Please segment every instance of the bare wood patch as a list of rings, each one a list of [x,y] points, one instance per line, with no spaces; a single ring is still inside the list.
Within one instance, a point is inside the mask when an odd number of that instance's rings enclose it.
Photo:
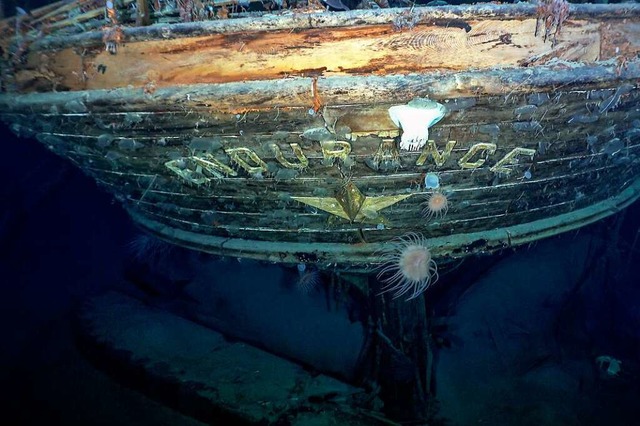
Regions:
[[[558,37],[556,48],[535,35],[535,18],[520,21],[485,20],[468,22],[469,28],[444,28],[439,26],[419,25],[412,30],[398,33],[388,25],[361,27],[225,34],[185,38],[124,43],[117,47],[117,54],[107,51],[102,47],[83,50],[86,60],[106,71],[91,77],[81,84],[69,73],[70,62],[74,62],[72,56],[82,54],[76,49],[66,49],[50,53],[54,59],[51,71],[61,78],[63,86],[68,90],[97,89],[129,86],[142,87],[149,82],[144,76],[152,70],[158,77],[154,82],[157,88],[180,84],[219,83],[252,80],[269,80],[292,76],[325,76],[403,73],[432,71],[476,69],[546,63],[552,59],[592,62],[600,55],[599,25],[583,21],[571,21]],[[18,81],[26,81],[31,77],[28,66],[17,74]],[[23,90],[30,90],[26,83]]]

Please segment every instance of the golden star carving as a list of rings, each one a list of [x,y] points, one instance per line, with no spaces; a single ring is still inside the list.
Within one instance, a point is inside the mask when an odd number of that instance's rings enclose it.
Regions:
[[[353,182],[348,182],[332,197],[291,197],[300,202],[317,208],[329,213],[353,222],[363,222],[384,223],[388,221],[379,215],[379,211],[411,196],[413,194],[407,194],[391,196],[382,196],[368,197],[363,194]]]

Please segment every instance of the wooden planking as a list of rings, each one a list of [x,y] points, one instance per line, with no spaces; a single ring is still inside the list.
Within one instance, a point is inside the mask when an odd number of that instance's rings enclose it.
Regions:
[[[224,220],[224,215],[213,216],[211,221],[203,221],[199,212],[178,214],[161,210],[143,203],[130,205],[130,207],[156,221],[161,222],[171,227],[201,233],[205,235],[216,235],[256,240],[321,243],[325,242],[336,243],[373,242],[388,241],[396,236],[412,232],[419,232],[430,238],[447,236],[453,234],[465,234],[506,227],[552,217],[594,204],[617,194],[628,186],[632,177],[638,172],[637,168],[634,174],[614,175],[606,182],[617,187],[615,191],[609,190],[601,185],[594,179],[587,181],[581,189],[599,196],[572,200],[564,200],[530,208],[513,209],[505,208],[463,220],[452,220],[449,215],[446,220],[427,222],[414,212],[412,216],[397,216],[390,226],[380,229],[370,224],[357,223],[353,224],[329,220],[321,214],[319,218],[321,222],[314,221],[314,215],[301,216],[293,212],[275,214],[270,220],[255,221],[245,215],[227,225],[218,221]],[[577,183],[571,179],[563,183],[568,186]],[[526,189],[535,192],[535,187]]]
[[[607,186],[595,188],[600,190],[596,191],[591,188],[583,188],[581,181],[565,181],[559,182],[555,185],[551,185],[550,188],[555,188],[553,194],[558,197],[564,197],[570,200],[574,198],[582,198],[581,202],[591,202],[598,197],[608,197],[618,185],[610,181],[612,180],[599,175],[604,170],[597,170],[604,160],[610,162],[607,155],[600,155],[596,157],[591,155],[578,156],[574,159],[570,158],[563,164],[557,164],[549,169],[549,172],[545,171],[545,167],[558,160],[549,160],[536,163],[534,170],[535,176],[556,175],[553,170],[568,172],[576,179],[585,179],[592,182],[597,182],[601,179],[609,182]],[[225,197],[225,184],[216,184],[212,187],[216,197],[234,199],[235,208],[241,211],[258,211],[271,208],[268,202],[274,202],[276,199],[281,200],[286,200],[286,196],[290,193],[295,193],[301,189],[300,183],[309,182],[304,178],[300,182],[296,181],[275,182],[267,178],[264,182],[245,179],[228,179],[229,183],[227,195]],[[385,192],[385,186],[387,191],[399,188],[392,183],[395,182],[403,182],[403,185],[407,185],[411,181],[411,176],[390,176],[385,177],[381,176],[382,180],[380,180],[381,185],[377,187],[374,182],[366,181],[366,190],[370,190],[374,193]],[[198,201],[201,190],[182,185],[181,191],[185,191],[185,195],[189,193],[188,198],[184,199],[187,204],[187,210],[197,206]],[[493,195],[500,196],[500,189],[488,187],[485,194],[485,189],[480,188],[474,191],[483,200],[484,204],[478,204],[478,206],[486,206],[494,201],[489,198]],[[450,172],[456,174],[465,174],[479,179],[475,185],[486,185],[491,182],[491,177],[486,177],[488,172],[485,169],[463,173]],[[146,192],[147,200],[154,200],[155,188],[149,189],[145,183],[138,183],[138,194],[141,194],[143,189]],[[455,197],[455,191],[465,188],[464,179],[455,179],[446,183],[456,188],[453,195]],[[271,198],[263,199],[254,195],[247,197],[248,204],[243,204],[243,192],[246,194],[270,194]],[[520,205],[535,205],[540,203],[534,198],[529,197],[521,201]],[[296,207],[291,207],[285,203],[281,205],[275,204],[273,208],[281,209],[285,206],[300,215],[300,206]],[[170,205],[176,203],[177,199],[172,199],[172,195],[168,194],[170,198],[158,199],[158,204],[164,203]],[[535,194],[540,197],[544,197],[547,192],[545,187],[542,191],[534,192],[533,188],[529,187],[531,194]],[[549,150],[559,149],[559,152],[570,152],[559,143]],[[122,180],[114,183],[118,187],[131,188],[137,185],[126,185]],[[586,143],[578,143],[573,146],[580,147],[579,152],[584,152],[586,149]],[[415,215],[418,206],[407,208],[407,214]],[[518,197],[521,192],[513,190],[509,196],[512,200]],[[334,178],[334,187],[339,186],[339,179]],[[443,174],[443,182],[447,181],[448,171]],[[329,188],[332,186],[322,182],[320,186]],[[207,206],[202,206],[202,210],[212,207],[211,203]],[[582,172],[587,169],[591,170],[586,175]],[[591,197],[585,198],[583,194],[591,194]],[[500,207],[500,211],[504,210],[504,206]],[[266,222],[262,222],[263,227],[266,226]],[[484,213],[491,214],[491,210]],[[624,169],[624,164],[619,165]],[[135,201],[136,196],[132,195]],[[261,207],[258,210],[257,204]],[[413,177],[417,177],[414,172]],[[558,189],[563,189],[563,191],[558,191]],[[494,210],[493,214],[498,214]],[[594,157],[592,160],[588,157]],[[626,173],[623,176],[628,177]],[[236,192],[241,189],[240,193]],[[204,197],[203,201],[208,198]],[[599,149],[603,149],[601,145]],[[634,155],[630,161],[634,159]],[[182,204],[178,200],[178,204]],[[322,227],[318,229],[326,229]],[[602,192],[604,187],[605,192]]]
[[[637,55],[637,44],[640,39],[640,26],[638,22],[634,20],[624,20],[614,25],[609,23],[601,28],[601,45],[600,58],[604,60],[609,58],[628,59]]]
[[[363,165],[364,158],[359,158],[353,167],[343,169],[357,180],[366,179],[367,185],[363,188],[372,192],[381,191],[385,185],[395,185],[398,180],[405,186],[421,184],[425,171],[439,171],[443,185],[455,185],[460,188],[489,185],[494,181],[520,179],[527,169],[534,175],[552,176],[570,169],[591,167],[591,163],[601,158],[606,158],[609,142],[616,135],[615,133],[590,145],[583,141],[557,142],[546,150],[544,154],[536,154],[533,160],[523,156],[518,165],[508,165],[513,172],[509,176],[501,177],[499,173],[488,171],[492,166],[507,153],[509,149],[500,149],[493,155],[487,157],[487,163],[479,168],[466,170],[460,168],[457,161],[467,151],[463,149],[454,150],[449,161],[440,168],[428,161],[425,166],[415,167],[416,154],[404,154],[403,168],[392,172],[376,172]],[[279,191],[292,192],[296,195],[311,195],[314,190],[308,186],[301,191],[298,181],[317,181],[316,185],[322,184],[327,179],[329,183],[334,182],[336,187],[343,180],[337,165],[323,165],[320,158],[312,159],[308,169],[294,174],[283,174],[284,168],[273,166],[271,173],[266,173],[262,179],[255,179],[238,170],[238,177],[212,178],[210,184],[200,187],[190,184],[163,166],[169,157],[149,158],[139,158],[112,150],[96,155],[79,146],[66,148],[62,147],[53,147],[60,155],[72,158],[79,164],[97,174],[114,173],[124,176],[130,175],[137,176],[139,172],[149,176],[160,176],[172,182],[173,187],[181,188],[176,192],[183,192],[195,197],[200,193],[208,193],[210,187],[216,187],[218,195],[225,195],[223,182],[227,183],[231,196],[238,187],[245,187],[249,190],[264,191],[264,187],[273,185],[277,186]],[[623,155],[638,143],[638,130],[632,129],[616,134],[624,143]],[[538,148],[535,144],[531,148]]]
[[[435,23],[447,27],[464,25],[465,21],[485,18],[490,19],[515,20],[534,18],[537,16],[537,6],[525,3],[506,4],[479,3],[472,5],[449,6],[439,7],[415,5],[410,8],[397,8],[363,9],[337,13],[324,11],[295,13],[285,11],[262,15],[245,16],[246,19],[221,19],[175,24],[165,23],[148,27],[123,27],[128,41],[141,41],[161,38],[168,39],[183,37],[256,31],[272,31],[298,29],[330,28],[350,26],[356,23],[360,25],[379,25],[393,23],[396,28],[408,28],[416,24]],[[640,8],[636,3],[620,4],[570,4],[570,14],[571,18],[603,21],[613,20],[632,19],[640,15]],[[37,40],[35,44],[38,49],[58,49],[69,46],[87,47],[101,39],[101,33],[86,32],[75,36],[61,37],[54,33]],[[133,0],[124,0],[128,3]]]
[[[242,189],[250,193],[260,193],[262,197],[269,197],[273,203],[279,200],[288,200],[287,195],[311,196],[319,192],[320,187],[330,193],[339,189],[344,181],[337,172],[327,167],[327,173],[314,176],[301,176],[295,179],[283,180],[272,178],[257,179],[247,178],[226,178],[214,181],[210,184],[198,187],[186,184],[181,180],[165,172],[155,174],[153,170],[144,170],[144,174],[128,172],[111,171],[96,167],[96,160],[85,163],[86,169],[117,185],[133,184],[143,176],[148,184],[150,178],[155,177],[159,178],[158,185],[149,190],[149,196],[157,191],[171,195],[188,197],[185,202],[196,206],[202,200],[208,203],[212,196],[221,199],[243,198],[238,192]],[[499,177],[485,168],[466,170],[446,171],[438,172],[444,190],[448,192],[493,190],[492,186],[510,182],[515,183],[524,181],[523,173],[515,173],[508,177]],[[598,154],[585,154],[573,157],[537,162],[531,167],[532,177],[536,180],[560,177],[602,167],[616,157],[604,153]],[[390,194],[396,191],[414,191],[421,187],[423,174],[419,172],[406,172],[389,175],[367,176],[358,176],[351,179],[366,193]],[[637,144],[626,148],[619,155],[622,159],[628,155],[637,155]],[[87,159],[82,155],[68,153],[69,157],[79,161]],[[141,189],[145,189],[148,185],[144,182]],[[525,164],[522,169],[530,166]]]
[[[313,29],[223,34],[125,43],[119,46],[115,55],[100,47],[78,50],[75,46],[46,54],[47,61],[43,61],[42,52],[32,51],[26,65],[15,72],[15,83],[24,91],[43,90],[51,78],[66,90],[91,90],[132,86],[154,88],[197,83],[221,83],[252,80],[271,80],[291,76],[379,75],[437,70],[459,70],[514,66],[524,63],[543,63],[555,58],[572,61],[593,62],[600,56],[600,24],[576,20],[565,26],[555,47],[534,35],[536,19],[468,21],[469,31],[464,28],[419,25],[408,31],[397,32],[391,25],[359,26],[345,28]],[[39,79],[37,73],[45,71],[46,76]]]
[[[513,172],[502,179],[500,173],[488,170],[508,152],[509,148],[499,149],[496,154],[487,156],[487,162],[478,168],[464,170],[460,167],[457,161],[466,153],[466,149],[457,149],[452,152],[452,156],[442,167],[438,167],[430,161],[419,167],[415,166],[416,154],[403,154],[403,167],[391,172],[376,172],[363,165],[363,158],[356,158],[357,162],[352,168],[342,167],[344,172],[356,179],[366,179],[372,189],[378,191],[380,186],[400,180],[408,185],[412,182],[417,185],[422,179],[425,171],[434,171],[439,173],[442,184],[455,183],[459,186],[489,185],[493,180],[509,180],[521,177],[526,170],[546,176],[552,176],[570,168],[582,167],[581,162],[591,162],[607,154],[609,138],[615,138],[613,134],[590,145],[582,141],[558,142],[548,148],[544,155],[537,153],[532,161],[529,157],[522,157],[518,164],[508,165]],[[59,154],[70,157],[97,173],[115,173],[123,175],[143,173],[148,176],[158,175],[173,181],[191,195],[196,197],[199,192],[207,191],[190,184],[163,166],[169,157],[149,158],[141,158],[119,154],[112,150],[98,156],[79,147],[62,148],[54,147]],[[296,181],[328,179],[334,181],[342,181],[339,165],[322,165],[321,158],[311,159],[311,167],[287,178],[277,172],[284,168],[274,166],[271,173],[267,173],[260,179],[239,171],[237,177],[211,178],[211,185],[203,185],[204,188],[224,182],[237,186],[268,185],[272,182],[276,183],[282,191],[300,190]],[[618,132],[617,137],[622,140],[624,153],[638,144],[638,130]],[[307,195],[312,190],[308,188],[303,193],[298,195]]]
[[[299,135],[306,130],[327,126],[335,131],[344,133],[373,134],[384,132],[398,134],[398,129],[389,119],[388,108],[396,103],[384,103],[372,105],[332,105],[322,109],[322,114],[309,114],[309,110],[304,108],[272,109],[264,111],[239,113],[219,112],[203,105],[162,112],[145,110],[122,112],[86,112],[87,106],[73,99],[61,106],[50,106],[49,111],[41,113],[4,113],[5,120],[31,127],[35,131],[56,129],[55,133],[71,137],[75,135],[94,136],[111,135],[115,138],[139,138],[144,142],[152,142],[164,137],[167,142],[186,142],[195,137],[219,137],[229,139],[249,135],[285,141],[299,141]],[[492,132],[483,129],[483,125],[498,125],[499,137],[507,140],[518,136],[513,123],[538,122],[542,129],[532,133],[543,135],[556,126],[564,131],[585,129],[592,134],[607,121],[630,122],[638,113],[633,106],[639,101],[640,92],[632,85],[622,83],[616,87],[602,90],[590,90],[586,87],[573,90],[530,95],[512,94],[505,96],[483,96],[441,100],[451,110],[432,132],[441,136],[464,140],[470,135],[481,140]],[[628,87],[606,111],[598,112],[616,93],[616,88]],[[581,121],[591,116],[591,122]],[[543,101],[532,99],[534,95]]]
[[[24,90],[92,89],[91,82],[113,73],[123,79],[139,78],[127,89],[83,91],[20,97],[0,97],[8,112],[26,114],[19,118],[6,116],[19,129],[40,131],[59,153],[67,156],[129,204],[168,226],[165,236],[180,229],[227,237],[290,241],[319,241],[347,243],[388,240],[404,232],[418,229],[435,238],[479,232],[547,218],[615,196],[638,175],[638,94],[635,86],[623,90],[611,109],[603,106],[625,83],[634,85],[640,73],[638,61],[623,62],[638,51],[638,34],[633,16],[600,16],[597,21],[573,15],[562,34],[571,35],[552,47],[524,33],[534,19],[531,15],[501,22],[499,32],[493,32],[495,20],[472,17],[456,27],[436,20],[421,20],[412,30],[392,31],[389,22],[359,22],[360,27],[326,26],[321,30],[310,25],[286,35],[286,29],[236,31],[225,24],[226,31],[178,33],[194,26],[175,26],[153,56],[167,55],[186,72],[177,74],[160,67],[144,73],[143,46],[153,46],[154,37],[131,38],[112,56],[103,52],[100,39],[95,43],[44,51],[24,72]],[[451,111],[429,134],[441,145],[452,138],[458,142],[449,162],[441,169],[442,188],[452,199],[452,209],[446,219],[425,223],[418,213],[426,195],[419,185],[421,171],[437,169],[430,163],[414,168],[416,154],[400,153],[401,171],[373,171],[362,163],[387,133],[396,132],[387,115],[389,105],[403,103],[418,96],[470,105]],[[271,162],[275,161],[266,146],[275,139],[284,150],[289,142],[300,141],[312,162],[306,174],[281,180],[267,174],[266,179],[224,178],[199,188],[184,184],[163,167],[165,159],[193,155],[187,144],[198,136],[219,137],[221,147],[247,146]],[[365,194],[394,194],[411,191],[413,196],[382,211],[389,225],[379,229],[372,223],[352,223],[310,208],[288,198],[318,186],[329,195],[343,182],[337,166],[322,165],[318,143],[299,138],[303,131],[326,125],[345,129],[335,135],[352,141],[355,181]],[[497,143],[497,151],[480,170],[456,170],[457,161],[470,145],[479,141]],[[516,144],[537,150],[534,160],[521,161],[511,176],[501,176],[486,169]],[[96,147],[98,135],[145,140],[145,148],[129,151],[116,144]],[[519,108],[532,109],[527,95],[541,91],[551,93],[549,102],[520,118]],[[369,56],[360,63],[353,43],[364,37],[365,24],[373,31],[363,45]],[[245,79],[278,78],[278,85],[268,81],[235,82],[238,64],[246,68]],[[606,143],[617,137],[625,141],[621,154],[606,154]],[[592,61],[620,54],[622,61],[587,65],[555,59]],[[74,75],[73,88],[63,75],[52,71],[52,67],[64,67],[65,76]],[[482,125],[499,126],[499,133],[477,131]],[[463,71],[474,61],[486,68],[479,71]],[[165,147],[153,144],[167,135],[171,140]],[[164,28],[128,32],[150,35]],[[587,146],[586,136],[597,136],[597,143]],[[596,99],[591,89],[608,88]],[[421,74],[404,76],[387,74],[412,71]],[[51,136],[74,138],[58,144]],[[289,72],[308,77],[282,79]],[[230,60],[226,68],[211,59]],[[528,167],[534,176],[528,180],[522,174]],[[513,38],[528,50],[524,56]],[[95,58],[114,61],[106,67]],[[349,132],[359,133],[357,141],[347,136]],[[179,87],[162,86],[166,84],[188,83]],[[213,154],[226,161],[220,149]],[[46,113],[37,121],[32,113]],[[45,43],[35,43],[33,54]],[[495,52],[502,62],[489,59]],[[310,107],[324,115],[309,114]],[[493,70],[494,65],[511,67]],[[340,47],[334,53],[327,46]],[[134,115],[145,114],[139,122]],[[191,84],[211,81],[215,84]]]
[[[495,70],[487,70],[379,76],[323,77],[317,79],[316,88],[324,106],[359,105],[406,102],[416,97],[424,97],[440,100],[488,95],[503,96],[507,99],[515,94],[531,94],[579,87],[583,90],[603,88],[615,88],[625,83],[634,84],[640,76],[640,60],[628,61],[624,67],[611,61],[594,64],[563,63],[527,68],[514,68]],[[243,114],[248,111],[283,111],[293,108],[300,108],[307,111],[315,105],[312,91],[315,81],[311,78],[290,78],[280,80],[276,85],[271,82],[251,81],[240,83],[186,85],[160,89],[148,94],[141,88],[63,92],[33,93],[17,97],[13,94],[0,94],[0,111],[30,114],[38,112],[51,113],[53,109],[59,113],[77,113],[79,109],[93,113],[115,111],[127,112],[146,111],[189,111],[195,108],[207,108],[212,112]]]
[[[593,124],[594,129],[593,133],[585,125],[566,126],[562,120],[558,124],[559,130],[570,127],[572,132],[553,133],[550,129],[546,131],[546,140],[555,140],[547,149],[547,154],[537,154],[536,159],[536,164],[533,171],[536,176],[540,174],[544,175],[546,171],[539,161],[544,160],[545,156],[551,157],[557,155],[567,156],[571,152],[583,153],[587,149],[586,138],[588,134],[597,135],[601,133],[596,149],[601,150],[606,141],[616,136],[624,138],[627,131],[631,131],[636,129],[619,126],[611,134],[606,129],[596,130],[608,121],[629,124],[633,119],[634,112],[632,107],[636,101],[633,93],[621,97],[620,104],[616,109],[602,115],[602,125],[600,122]],[[173,182],[175,186],[185,186],[179,180],[168,174],[162,165],[163,161],[153,161],[159,158],[168,158],[166,152],[157,148],[148,147],[135,153],[123,151],[118,162],[122,163],[114,170],[121,170],[125,173],[129,170],[143,170],[147,173],[153,173],[163,176]],[[63,155],[67,154],[76,160],[82,167],[94,169],[100,167],[106,171],[114,169],[113,161],[109,161],[104,158],[105,152],[114,151],[113,147],[103,150],[98,150],[95,154],[91,153],[91,147],[87,147],[88,151],[83,149],[74,139],[68,142],[74,142],[73,152],[59,152]],[[479,170],[472,173],[465,174],[473,178],[469,181],[464,178],[456,179],[450,182],[458,187],[486,185],[492,182],[496,176],[486,171]],[[541,135],[528,141],[511,134],[501,134],[498,141],[499,156],[515,141],[529,143],[532,148],[537,149],[536,143],[540,141]],[[567,110],[567,105],[571,105],[571,97],[575,98],[575,103],[580,103],[583,98],[587,100],[587,95],[593,99],[593,94],[575,92],[577,93],[557,93],[562,101],[560,110]],[[300,189],[295,186],[288,187],[288,181],[277,182],[280,193],[273,196],[287,196],[284,192],[288,191],[300,195]],[[229,187],[233,194],[239,185],[246,185],[248,192],[266,184],[260,183],[255,183],[258,187],[254,187],[254,183],[239,179]],[[337,170],[323,166],[313,174],[331,176],[335,179],[339,177]],[[370,176],[374,174],[371,170],[357,163],[354,171],[357,176]],[[573,164],[580,164],[570,159],[566,164],[558,166],[547,172],[551,174],[560,172]],[[411,167],[412,161],[415,162],[416,154],[403,153],[402,157],[407,158],[406,167]],[[454,152],[454,159],[450,162],[448,167],[455,167],[455,159],[460,157],[461,153],[457,148]],[[517,101],[517,96],[515,95],[508,99],[514,102],[513,108],[519,106],[523,100]],[[409,180],[419,181],[421,176],[413,174],[415,176],[405,178],[405,186]],[[182,148],[179,155],[189,155],[188,149]],[[610,95],[611,89],[602,94],[602,99]],[[555,113],[546,111],[544,116],[553,117]],[[261,147],[252,144],[251,147],[260,152]],[[467,112],[471,119],[475,119],[471,113],[475,107]],[[526,167],[521,166],[519,170],[520,177]],[[372,192],[380,191],[380,187],[372,187]],[[449,177],[446,172],[442,177],[444,182]],[[194,196],[197,196],[198,191],[187,191]],[[558,121],[564,117],[558,111],[559,116]],[[356,160],[362,161],[362,157],[356,156]],[[427,170],[433,170],[432,166],[428,166]],[[363,146],[357,141],[354,145]],[[376,147],[374,142],[369,148]],[[316,149],[316,158],[320,160]],[[62,126],[70,123],[61,122]],[[438,134],[435,128],[433,134]],[[598,105],[597,101],[592,108]],[[152,154],[144,154],[149,151]],[[312,162],[312,166],[318,164]],[[394,178],[388,178],[391,182]],[[568,113],[573,112],[570,108]],[[500,157],[496,156],[493,161]],[[75,116],[69,118],[74,120]],[[489,162],[488,166],[494,163]],[[248,205],[247,209],[252,209]]]
[[[601,183],[598,177],[615,175],[614,180],[606,179],[612,183],[622,183],[629,176],[624,169],[610,165],[587,171],[580,171],[554,179],[523,180],[489,187],[480,187],[473,191],[462,191],[449,186],[445,190],[451,201],[451,210],[445,219],[433,219],[434,227],[447,227],[467,222],[472,222],[513,212],[529,212],[533,216],[544,215],[540,211],[551,205],[567,203],[587,203],[607,198],[614,189]],[[203,199],[198,203],[182,198],[147,190],[143,186],[136,189],[136,194],[132,194],[132,203],[146,205],[151,209],[160,211],[166,210],[178,216],[189,217],[196,223],[206,222],[205,217],[217,218],[220,227],[232,227],[248,223],[270,227],[274,231],[294,225],[277,222],[285,217],[280,214],[269,217],[272,212],[287,212],[287,216],[313,218],[316,228],[325,229],[328,215],[321,211],[291,200],[283,202],[258,194],[249,201],[239,196],[234,199],[214,195],[207,200]],[[395,227],[400,223],[415,226],[418,222],[427,227],[427,222],[421,217],[420,210],[429,194],[415,188],[411,197],[381,212]],[[350,228],[366,226],[375,228],[375,221],[349,225],[347,220],[336,220],[336,224]],[[117,182],[110,186],[117,188]]]
[[[162,238],[183,246],[216,254],[245,257],[276,262],[301,263],[312,262],[320,268],[347,268],[365,272],[381,262],[380,252],[389,248],[389,239],[376,243],[365,243],[355,234],[351,244],[339,243],[316,243],[283,241],[283,242],[253,240],[241,235],[236,238],[223,237],[192,232],[170,227],[140,214],[133,209],[128,210],[138,224],[148,231]],[[499,226],[492,229],[488,228],[472,233],[456,233],[442,237],[428,238],[426,242],[433,256],[438,259],[439,264],[475,253],[485,253],[524,244],[579,228],[618,212],[636,200],[640,194],[640,180],[634,178],[620,191],[607,200],[546,219],[518,224],[508,227]],[[363,230],[362,235],[366,235],[367,230]]]
[[[444,142],[455,136],[457,143],[448,162],[442,167],[436,167],[430,159],[424,165],[416,168],[415,164],[418,154],[404,152],[400,154],[402,170],[418,173],[425,171],[460,169],[457,162],[471,145],[478,142],[491,142],[497,145],[496,153],[487,157],[486,168],[491,167],[515,146],[526,147],[536,150],[532,171],[536,173],[546,171],[541,161],[558,157],[567,157],[574,153],[582,156],[588,148],[587,135],[595,139],[591,148],[597,152],[606,149],[607,143],[617,137],[625,141],[633,134],[636,139],[640,131],[637,127],[638,112],[631,108],[637,100],[630,95],[621,99],[620,105],[613,111],[604,113],[598,122],[586,124],[565,125],[564,120],[554,124],[543,121],[544,129],[531,133],[520,134],[512,131],[512,127],[507,123],[504,131],[495,137],[481,134],[471,128],[456,134],[439,125],[431,134],[438,142],[439,149],[443,148]],[[172,158],[196,154],[187,143],[163,147],[144,141],[146,147],[134,151],[118,147],[117,141],[104,148],[96,147],[96,138],[74,138],[64,135],[51,138],[45,135],[40,138],[47,145],[59,146],[59,154],[77,157],[78,163],[96,170],[115,171],[127,173],[133,170],[143,170],[147,173],[165,176],[181,184],[187,184],[165,169],[164,163]],[[249,147],[270,164],[271,173],[264,176],[273,178],[286,188],[286,180],[321,175],[339,177],[338,169],[322,164],[322,156],[317,143],[297,139],[310,162],[309,168],[299,173],[286,176],[277,174],[283,168],[278,166],[268,145],[271,141],[268,134],[261,139],[255,139],[251,137],[222,139],[213,155],[224,164],[229,164],[229,159],[220,148],[243,146]],[[377,172],[364,165],[378,146],[379,140],[368,138],[360,138],[352,143],[354,165],[346,170],[356,176],[390,175],[388,172]],[[520,166],[515,168],[516,175],[521,176],[532,163],[530,159],[522,158]],[[488,176],[478,170],[474,175],[476,179],[484,179],[484,184],[490,183],[495,177],[491,172]],[[296,162],[286,144],[278,143],[290,161]],[[239,177],[249,176],[244,170],[238,170]],[[564,94],[563,98],[566,103],[572,94]],[[579,101],[585,94],[574,94]],[[419,182],[420,177],[416,175],[410,178]],[[456,184],[468,185],[463,179]],[[619,122],[614,128],[610,125]],[[448,179],[445,173],[443,180]]]
[[[326,225],[332,220],[325,213],[309,214],[311,209],[281,197],[309,185],[310,179],[284,183],[251,181],[220,183],[210,187],[211,195],[205,197],[200,190],[184,188],[184,195],[160,192],[158,186],[160,179],[131,180],[117,174],[102,173],[97,176],[99,180],[110,178],[105,183],[115,192],[126,189],[133,205],[146,207],[145,211],[162,217],[174,226],[200,226],[207,221],[217,221],[217,233],[252,231],[253,238],[272,238],[274,234],[291,233],[290,227],[307,229],[302,234],[341,229],[348,233],[361,228],[369,229],[374,228],[371,224],[349,224],[342,220],[334,221],[338,228]],[[435,221],[435,230],[429,230],[429,235],[444,235],[454,229],[458,232],[470,232],[486,226],[489,219],[494,220],[520,212],[519,220],[534,220],[554,212],[565,211],[613,196],[638,172],[637,168],[627,168],[628,162],[617,163],[608,156],[600,155],[586,160],[579,166],[558,168],[566,172],[551,179],[545,178],[544,170],[537,170],[532,181],[517,178],[493,185],[468,188],[460,187],[458,180],[452,180],[443,189],[452,199],[452,209],[445,220]],[[393,232],[398,232],[398,222],[409,228],[422,229],[425,223],[420,217],[419,210],[425,194],[416,186],[414,196],[382,212],[393,224]],[[406,178],[393,176],[396,179],[381,179],[377,185],[366,179],[360,179],[356,182],[378,194],[394,192],[408,184]],[[637,146],[629,149],[630,160],[637,160]],[[338,187],[340,182],[336,179],[334,185],[322,184],[326,188]],[[325,236],[333,241],[340,237]],[[377,233],[383,239],[387,232]],[[482,175],[484,171],[476,171],[476,175]],[[472,176],[472,170],[463,172]],[[258,229],[262,230],[263,236],[259,235]]]

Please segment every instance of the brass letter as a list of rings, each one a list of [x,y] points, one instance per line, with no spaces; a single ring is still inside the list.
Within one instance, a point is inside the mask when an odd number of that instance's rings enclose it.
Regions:
[[[401,168],[400,155],[394,139],[383,139],[380,143],[377,150],[373,156],[373,157],[365,161],[368,166],[374,170],[379,171],[388,171]]]
[[[309,162],[298,143],[290,143],[293,152],[299,162],[297,163],[293,163],[287,160],[284,156],[280,147],[276,144],[272,142],[271,147],[274,151],[277,161],[286,168],[293,169],[297,169],[302,170],[308,167]]]
[[[202,157],[191,157],[192,160],[198,165],[202,167],[205,171],[214,176],[218,178],[224,178],[226,174],[226,176],[237,176],[237,172],[230,167],[224,164],[218,160],[210,154],[206,154]]]
[[[236,172],[228,166],[222,163],[208,153],[203,157],[190,156],[168,161],[164,163],[167,168],[189,183],[196,185],[208,184],[213,176],[220,179],[226,176],[237,176]]]
[[[425,162],[430,153],[433,158],[435,163],[438,167],[442,167],[449,158],[453,148],[456,144],[456,141],[448,141],[442,153],[439,152],[434,140],[428,140],[420,156],[417,160],[415,164],[417,166],[422,166]]]
[[[512,172],[512,169],[504,166],[508,165],[514,165],[519,163],[519,159],[518,157],[522,155],[530,157],[532,160],[536,151],[534,149],[530,149],[518,147],[516,147],[497,162],[494,166],[490,168],[490,171],[503,174],[508,175]]]
[[[264,163],[256,153],[250,149],[245,147],[240,147],[238,148],[233,148],[225,149],[225,151],[232,161],[249,173],[250,175],[254,175],[265,172],[268,170],[266,163]],[[248,164],[250,160],[254,165]]]
[[[349,142],[343,141],[324,141],[320,142],[325,163],[329,164],[333,164],[334,160],[337,159],[344,161],[346,160],[351,151],[351,146]]]
[[[490,143],[476,143],[468,150],[458,162],[459,166],[463,169],[473,169],[478,168],[482,166],[486,160],[486,158],[480,158],[474,162],[469,162],[470,159],[477,153],[484,151],[486,151],[489,155],[494,154],[497,148],[496,144]]]

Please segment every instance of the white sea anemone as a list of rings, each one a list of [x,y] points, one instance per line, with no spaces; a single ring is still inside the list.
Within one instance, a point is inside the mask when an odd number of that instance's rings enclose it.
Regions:
[[[449,209],[449,202],[448,197],[442,192],[434,191],[428,198],[422,209],[422,215],[428,220],[433,218],[440,219],[444,217],[447,213]]]
[[[446,112],[445,106],[429,99],[417,98],[411,101],[406,105],[399,105],[391,107],[388,111],[391,119],[395,125],[402,129],[402,133],[400,145],[401,150],[416,151],[423,147],[427,142],[428,138],[428,129],[442,119]]]
[[[438,280],[437,266],[426,244],[425,238],[421,235],[411,233],[397,239],[383,254],[383,264],[377,277],[383,284],[382,293],[389,292],[394,292],[394,298],[400,297],[408,293],[410,294],[407,300],[415,298],[421,294],[432,284]]]

